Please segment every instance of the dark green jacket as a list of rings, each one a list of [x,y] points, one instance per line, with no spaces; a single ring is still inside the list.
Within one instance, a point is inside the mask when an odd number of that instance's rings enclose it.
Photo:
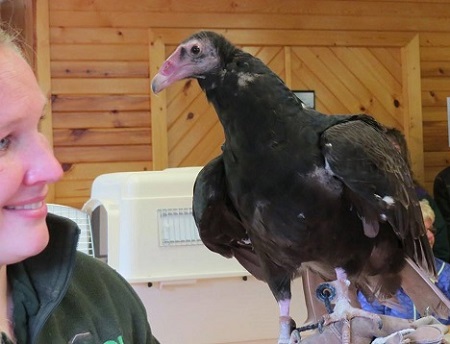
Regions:
[[[445,222],[447,231],[447,237],[450,244],[450,167],[446,167],[441,171],[438,174],[435,178],[433,186],[434,194],[434,198],[436,203],[439,208]],[[446,261],[450,262],[450,258]]]
[[[115,344],[154,344],[158,343],[153,337],[147,319],[145,308],[132,288],[123,278],[106,264],[76,250],[79,231],[77,226],[68,219],[48,214],[47,221],[50,233],[49,245],[43,252],[20,263],[8,266],[8,278],[11,284],[14,304],[14,325],[17,344],[63,344],[67,343],[80,344]],[[4,336],[0,343],[8,343]]]

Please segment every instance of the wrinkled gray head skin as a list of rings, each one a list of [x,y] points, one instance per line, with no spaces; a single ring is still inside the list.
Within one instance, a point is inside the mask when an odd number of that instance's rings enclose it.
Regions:
[[[193,35],[181,43],[171,55],[166,60],[161,67],[159,71],[153,78],[151,86],[154,93],[160,92],[175,82],[183,79],[192,78],[202,79],[209,73],[216,71],[220,68],[221,62],[219,54],[219,48],[216,44],[218,40],[221,36],[215,33],[206,31],[202,31]]]

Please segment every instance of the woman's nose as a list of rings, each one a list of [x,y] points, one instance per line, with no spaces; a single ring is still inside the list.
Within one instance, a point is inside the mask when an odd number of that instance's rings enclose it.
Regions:
[[[43,135],[39,134],[39,138],[35,147],[30,149],[30,154],[28,154],[29,163],[29,167],[26,173],[24,182],[29,185],[40,183],[44,183],[48,184],[57,182],[63,175],[63,171],[61,165],[56,158],[47,140]]]

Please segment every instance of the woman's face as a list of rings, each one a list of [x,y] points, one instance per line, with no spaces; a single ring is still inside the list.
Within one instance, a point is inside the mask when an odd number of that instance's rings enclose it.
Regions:
[[[434,246],[435,238],[433,231],[433,222],[434,222],[431,218],[428,217],[424,218],[424,221],[427,237],[431,247],[433,247]]]
[[[37,83],[31,68],[15,51],[8,47],[0,47],[0,202],[0,266],[17,262],[41,252],[48,242],[48,231],[45,220],[47,212],[45,201],[48,190],[48,184],[57,181],[62,175],[61,166],[55,158],[46,139],[38,130],[39,122],[42,115],[46,100]]]
[[[433,247],[435,242],[435,237],[434,233],[430,230],[427,230],[427,238],[429,242],[431,247]]]

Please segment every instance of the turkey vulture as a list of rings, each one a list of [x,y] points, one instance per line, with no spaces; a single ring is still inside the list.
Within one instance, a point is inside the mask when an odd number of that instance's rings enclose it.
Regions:
[[[280,344],[289,342],[291,318],[289,312],[291,281],[305,265],[325,278],[332,279],[328,272],[341,267],[350,280],[370,299],[387,301],[401,285],[413,297],[417,307],[424,312],[427,307],[433,313],[449,316],[449,302],[428,279],[435,274],[432,252],[426,237],[419,205],[408,166],[384,134],[384,127],[367,115],[326,115],[306,107],[262,61],[238,48],[216,32],[202,31],[193,35],[180,44],[164,63],[152,81],[152,91],[158,93],[176,81],[188,78],[197,79],[209,102],[213,104],[225,133],[222,154],[207,164],[199,174],[194,185],[193,214],[202,240],[209,249],[226,257],[235,257],[251,274],[267,283],[280,307]]]

